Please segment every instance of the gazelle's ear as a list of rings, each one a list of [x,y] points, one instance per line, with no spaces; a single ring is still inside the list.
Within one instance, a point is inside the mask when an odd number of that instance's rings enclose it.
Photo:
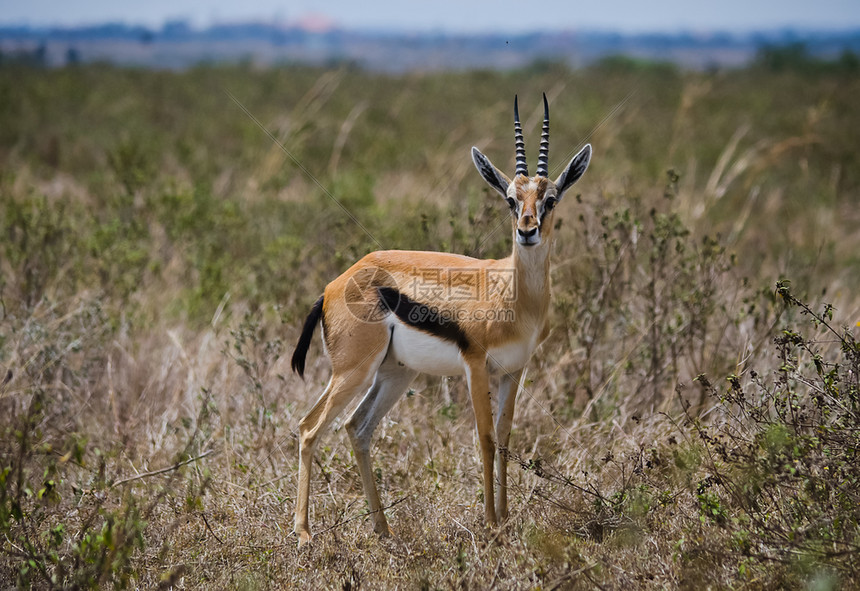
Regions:
[[[477,147],[472,147],[471,153],[474,164],[485,181],[507,199],[507,190],[510,183],[510,179],[494,166],[488,158],[477,149]]]
[[[557,192],[556,198],[560,200],[562,196],[572,185],[576,183],[586,170],[589,164],[592,152],[591,144],[587,144],[576,156],[574,156],[568,165],[555,181]]]

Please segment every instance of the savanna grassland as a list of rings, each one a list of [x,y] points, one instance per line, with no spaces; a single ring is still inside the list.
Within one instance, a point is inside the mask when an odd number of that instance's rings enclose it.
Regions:
[[[860,350],[856,342],[860,312],[860,77],[853,65],[760,62],[744,70],[697,73],[615,59],[576,72],[547,63],[526,71],[379,75],[352,69],[201,67],[182,72],[159,72],[95,65],[46,70],[6,64],[0,68],[0,576],[1,588],[278,589],[284,588],[517,589],[847,589],[860,587]],[[304,381],[290,372],[289,358],[303,319],[325,285],[365,253],[378,248],[444,250],[491,259],[510,250],[509,210],[475,172],[468,150],[474,144],[509,173],[513,171],[512,101],[518,93],[530,163],[537,155],[543,90],[551,105],[550,175],[554,177],[586,140],[595,146],[591,168],[557,209],[553,269],[552,332],[528,367],[510,442],[511,519],[496,531],[484,529],[480,469],[471,408],[463,379],[419,378],[381,425],[373,451],[379,486],[396,538],[380,540],[373,533],[342,420],[320,443],[312,483],[313,543],[299,551],[291,531],[297,468],[297,424],[328,380],[328,365],[315,339]]]

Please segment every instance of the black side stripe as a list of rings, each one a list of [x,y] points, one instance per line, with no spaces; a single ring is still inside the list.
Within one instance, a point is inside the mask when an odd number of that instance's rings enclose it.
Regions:
[[[378,287],[378,291],[382,307],[392,312],[404,323],[432,335],[455,343],[461,351],[466,351],[469,347],[469,341],[464,331],[455,319],[451,319],[442,311],[435,307],[429,306],[413,300],[392,287]]]

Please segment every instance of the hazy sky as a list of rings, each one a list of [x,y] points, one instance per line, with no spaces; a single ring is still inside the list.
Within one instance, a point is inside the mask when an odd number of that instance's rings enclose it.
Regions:
[[[200,28],[214,23],[254,20],[288,22],[305,19],[309,15],[325,16],[336,24],[349,28],[370,29],[442,30],[456,32],[519,32],[543,28],[560,29],[596,28],[629,32],[643,31],[708,30],[744,31],[786,27],[821,29],[860,28],[860,0],[723,0],[719,1],[673,0],[648,1],[594,0],[587,2],[572,0],[505,0],[474,2],[459,0],[427,0],[420,2],[405,0],[330,0],[326,2],[261,0],[246,2],[239,0],[77,0],[0,0],[0,24],[73,25],[120,21],[157,27],[167,19],[186,19]]]

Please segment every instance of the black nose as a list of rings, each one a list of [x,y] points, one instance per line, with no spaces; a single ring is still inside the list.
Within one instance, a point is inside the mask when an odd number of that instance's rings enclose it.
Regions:
[[[520,236],[524,238],[528,238],[534,236],[537,232],[537,228],[533,228],[529,230],[523,231],[524,230],[518,228],[517,230]]]

